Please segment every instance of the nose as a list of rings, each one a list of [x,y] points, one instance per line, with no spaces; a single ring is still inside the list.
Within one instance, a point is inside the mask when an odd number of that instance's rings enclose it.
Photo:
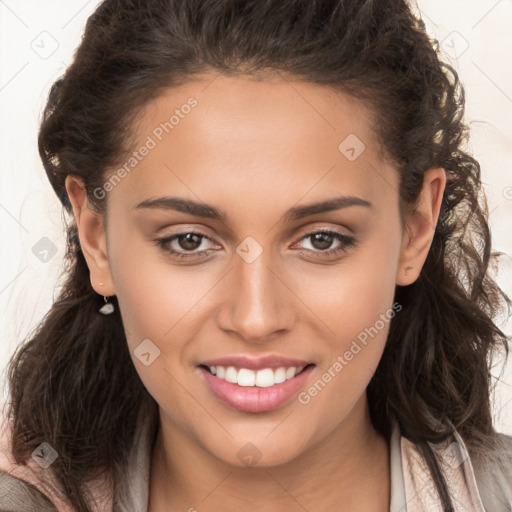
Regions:
[[[249,263],[242,258],[235,257],[234,266],[224,283],[225,298],[220,309],[217,314],[217,323],[222,330],[233,333],[247,342],[258,343],[268,341],[273,337],[291,330],[296,318],[293,306],[294,295],[287,285],[285,277],[273,268],[274,267],[264,251],[257,259]]]

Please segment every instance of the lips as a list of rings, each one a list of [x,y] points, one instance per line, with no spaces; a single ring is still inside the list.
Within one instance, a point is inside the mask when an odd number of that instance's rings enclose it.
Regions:
[[[284,405],[290,401],[305,385],[314,369],[315,365],[311,364],[306,366],[302,372],[284,382],[267,387],[258,387],[254,386],[244,387],[219,378],[212,374],[206,368],[201,365],[198,367],[199,375],[214,396],[227,406],[245,412],[260,413],[272,410]]]
[[[198,365],[199,375],[212,393],[226,405],[244,412],[265,412],[279,407],[290,401],[293,396],[305,385],[316,365],[309,361],[278,355],[272,355],[256,358],[239,355],[225,357],[204,361]],[[271,379],[270,373],[274,374]]]

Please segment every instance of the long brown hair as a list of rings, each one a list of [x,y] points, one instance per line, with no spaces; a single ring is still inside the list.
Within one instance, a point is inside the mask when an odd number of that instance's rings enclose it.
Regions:
[[[444,441],[456,428],[472,453],[489,455],[496,445],[490,406],[490,356],[503,347],[508,355],[507,338],[492,319],[510,302],[491,277],[492,255],[487,207],[481,187],[479,163],[463,149],[469,133],[464,121],[464,89],[454,69],[440,58],[437,41],[430,39],[405,0],[276,0],[254,1],[224,0],[104,0],[88,20],[83,39],[64,75],[52,86],[39,132],[39,152],[50,181],[69,214],[71,210],[63,182],[70,173],[83,179],[91,204],[106,216],[106,203],[93,192],[105,182],[107,170],[116,167],[131,150],[137,115],[148,101],[168,87],[187,82],[199,73],[209,71],[232,75],[253,75],[274,69],[298,80],[327,85],[360,100],[373,109],[375,133],[400,175],[400,200],[403,213],[417,203],[425,171],[434,166],[444,167],[448,178],[439,220],[427,260],[416,283],[395,289],[402,311],[392,319],[385,352],[367,390],[372,420],[377,430],[389,438],[391,421],[397,420],[404,436],[417,444],[428,463],[446,511],[453,510],[447,487],[427,442]],[[74,221],[68,225],[65,281],[54,305],[27,341],[13,355],[8,369],[11,397],[9,412],[13,427],[13,455],[22,464],[36,447],[44,440],[57,449],[59,457],[50,467],[73,507],[79,512],[91,511],[83,483],[104,473],[119,483],[132,445],[138,414],[157,414],[156,403],[143,386],[131,360],[118,307],[108,318],[97,312],[103,300],[91,287],[88,267],[81,251]]]

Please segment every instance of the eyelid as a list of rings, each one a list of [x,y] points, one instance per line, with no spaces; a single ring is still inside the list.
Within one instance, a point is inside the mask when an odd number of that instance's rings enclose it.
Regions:
[[[294,244],[306,236],[319,232],[335,232],[347,238],[353,238],[353,231],[346,227],[342,230],[341,226],[333,227],[317,222],[316,226],[304,228],[300,227],[293,230],[300,230],[298,235],[296,235],[296,241],[292,243]],[[172,233],[156,237],[153,241],[160,239],[167,239],[186,234],[195,234],[203,237],[219,245],[221,245],[217,240],[216,235],[206,234],[203,230],[211,231],[207,226],[202,226],[199,228],[183,226],[185,227],[180,226],[179,231]],[[235,237],[228,236],[228,241],[236,241]],[[286,236],[290,236],[289,230]],[[305,226],[312,223],[306,223]],[[238,241],[240,244],[243,240]]]
[[[301,238],[306,235],[311,234],[318,232],[326,232],[326,231],[339,233],[341,235],[349,237],[353,235],[352,230],[338,226],[335,227],[320,223],[316,223],[318,224],[312,227],[308,227],[303,229],[301,228],[299,232],[298,238]]]

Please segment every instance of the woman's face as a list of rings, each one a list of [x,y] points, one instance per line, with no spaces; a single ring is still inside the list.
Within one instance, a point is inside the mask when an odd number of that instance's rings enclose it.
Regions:
[[[143,382],[160,407],[163,423],[221,461],[237,465],[247,464],[247,455],[263,466],[290,461],[332,434],[356,431],[365,412],[365,390],[381,359],[391,317],[399,315],[400,305],[393,305],[395,286],[403,277],[405,243],[399,213],[397,172],[381,158],[366,110],[353,99],[321,86],[276,79],[267,83],[206,74],[204,78],[170,90],[147,106],[139,123],[137,153],[115,170],[116,176],[94,193],[99,197],[108,190],[107,250],[111,291],[117,295],[133,362]],[[261,386],[240,385],[210,374],[202,365],[216,359],[242,356],[250,359],[261,372],[227,370],[230,379],[250,385],[253,374]],[[273,386],[271,378],[283,379],[282,368],[294,365],[276,358],[292,358],[309,365],[303,373]],[[222,365],[251,369],[251,363],[239,360]],[[182,235],[159,245],[156,239],[167,239]]]

